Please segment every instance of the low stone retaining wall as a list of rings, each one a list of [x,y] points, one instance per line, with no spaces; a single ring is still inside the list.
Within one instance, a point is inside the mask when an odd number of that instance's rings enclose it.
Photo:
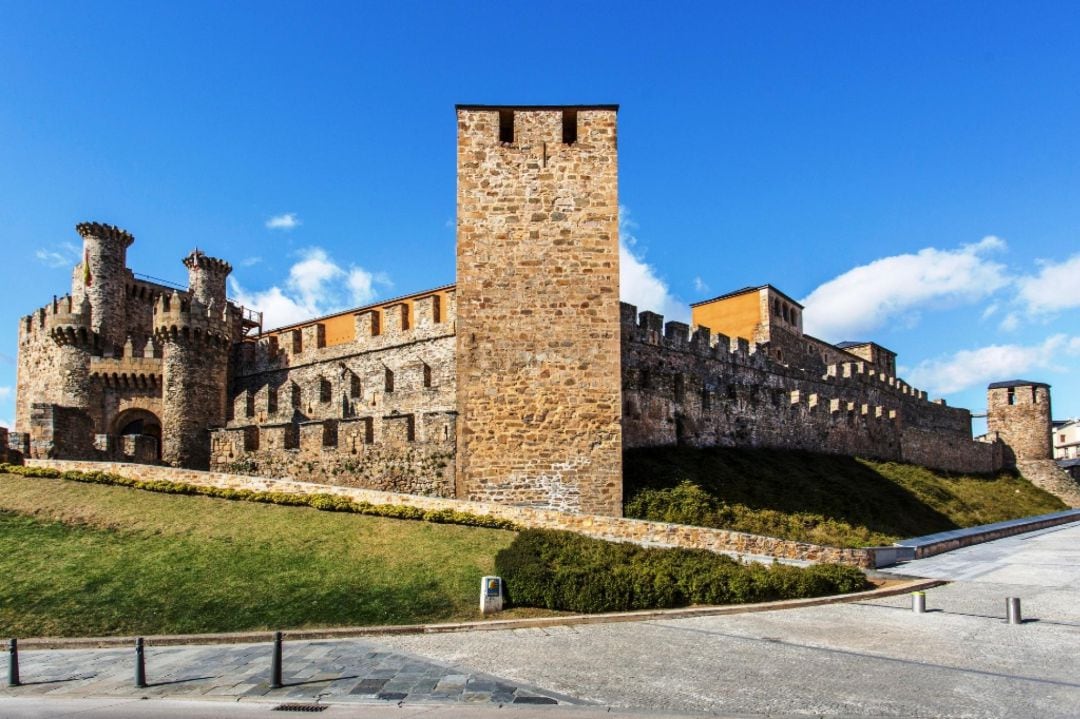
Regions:
[[[910,555],[899,559],[919,559],[977,544],[1067,523],[1080,522],[1080,510],[1074,509],[1064,511],[955,530],[902,540],[894,545],[899,549],[906,550]]]
[[[426,510],[450,510],[507,519],[523,527],[565,530],[604,540],[630,542],[643,546],[695,548],[717,552],[813,562],[834,562],[867,569],[875,568],[874,550],[836,548],[731,531],[615,517],[565,513],[551,510],[403,494],[286,480],[124,463],[35,459],[25,462],[29,466],[53,468],[62,471],[100,471],[145,481],[160,480],[212,487],[298,494],[330,494],[376,505],[404,505]]]

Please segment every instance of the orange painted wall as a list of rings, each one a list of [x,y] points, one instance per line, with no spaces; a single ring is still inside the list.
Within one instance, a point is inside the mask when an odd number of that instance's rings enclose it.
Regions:
[[[749,292],[718,300],[692,308],[692,325],[708,327],[714,333],[719,333],[732,337],[740,337],[752,341],[755,335],[755,329],[762,321],[759,300],[759,290]]]
[[[448,290],[434,292],[424,292],[404,298],[396,298],[383,304],[351,309],[338,314],[325,317],[317,320],[325,325],[325,341],[327,347],[355,341],[355,315],[359,309],[373,309],[379,312],[381,320],[383,309],[389,306],[404,303],[408,308],[409,327],[415,326],[414,300],[435,294],[439,296],[442,309],[442,317],[440,321],[446,321],[446,313]],[[292,331],[316,324],[318,323],[314,321],[295,325],[266,333],[278,336],[281,343],[290,342],[289,336]],[[379,326],[386,326],[381,321]]]

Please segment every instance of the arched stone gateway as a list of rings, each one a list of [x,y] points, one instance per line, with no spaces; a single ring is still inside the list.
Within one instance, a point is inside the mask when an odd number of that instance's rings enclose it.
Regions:
[[[110,434],[118,436],[125,445],[124,454],[144,457],[148,454],[152,454],[151,460],[156,462],[161,460],[162,425],[159,418],[151,411],[139,408],[124,410],[113,420]],[[133,446],[127,448],[128,443]]]

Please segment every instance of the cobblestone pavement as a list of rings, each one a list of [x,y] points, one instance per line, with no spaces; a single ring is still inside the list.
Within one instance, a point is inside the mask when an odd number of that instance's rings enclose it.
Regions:
[[[125,696],[156,698],[269,698],[290,702],[309,701],[407,703],[427,702],[483,704],[584,704],[580,700],[535,688],[523,681],[509,682],[490,674],[475,672],[390,649],[371,642],[354,640],[285,641],[283,655],[282,689],[270,689],[271,644],[145,648],[147,688],[134,687],[135,649],[20,651],[21,686],[0,691],[0,696],[26,697]]]

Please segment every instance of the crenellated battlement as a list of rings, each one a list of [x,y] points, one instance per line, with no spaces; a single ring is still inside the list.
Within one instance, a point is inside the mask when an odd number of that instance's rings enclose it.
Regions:
[[[223,276],[227,276],[232,270],[231,264],[222,259],[209,256],[203,252],[196,249],[182,260],[183,264],[190,270],[197,270]]]
[[[838,388],[848,386],[858,389],[868,387],[895,395],[903,400],[923,403],[927,406],[945,406],[943,401],[930,401],[926,392],[912,387],[900,378],[879,372],[868,362],[854,361],[827,365],[823,377],[801,369],[773,361],[764,345],[751,343],[743,338],[730,338],[723,334],[714,333],[707,327],[689,325],[675,321],[664,322],[663,316],[649,311],[638,312],[634,305],[621,303],[621,321],[624,340],[678,352],[687,352],[700,357],[763,370],[790,377],[824,381]]]
[[[82,347],[89,349],[99,345],[99,338],[92,328],[92,314],[89,302],[84,298],[78,306],[69,294],[52,302],[40,311],[40,323],[57,344]]]
[[[117,244],[126,249],[134,242],[134,236],[129,232],[114,225],[95,222],[84,222],[76,225],[76,231],[85,239],[90,239]]]
[[[191,296],[174,291],[171,295],[162,295],[156,301],[153,314],[154,337],[159,344],[169,341],[177,342],[206,343],[218,346],[227,346],[230,341],[230,330],[227,320],[226,307],[208,307]]]

